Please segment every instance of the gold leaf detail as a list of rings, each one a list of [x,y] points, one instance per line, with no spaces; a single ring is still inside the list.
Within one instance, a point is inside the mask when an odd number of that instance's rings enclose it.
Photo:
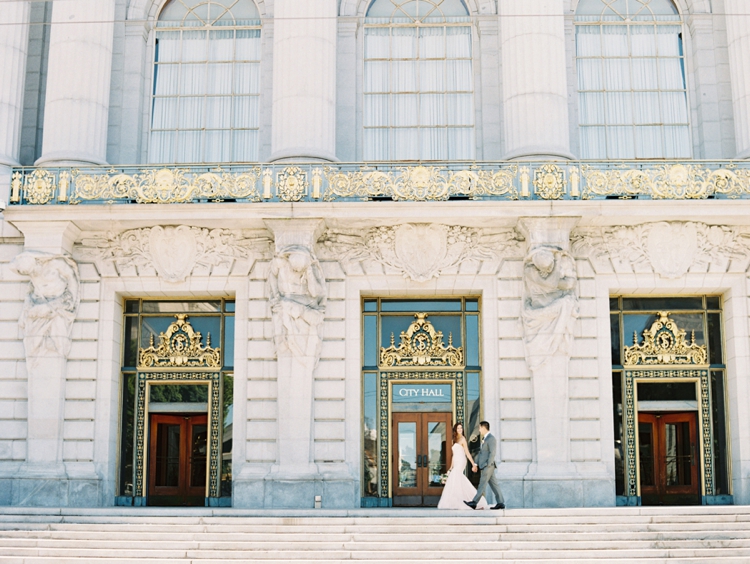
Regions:
[[[201,332],[196,332],[187,320],[188,316],[184,314],[176,314],[176,320],[164,332],[159,334],[159,345],[155,347],[153,335],[150,340],[150,347],[139,349],[138,362],[139,368],[171,368],[175,367],[186,368],[204,367],[209,368],[221,368],[220,348],[211,348],[210,343],[210,334],[208,334],[206,346],[201,345],[202,337]]]
[[[464,351],[462,346],[457,348],[452,345],[452,335],[449,334],[449,339],[447,347],[443,341],[443,332],[435,330],[434,326],[427,320],[428,314],[424,313],[415,314],[416,321],[412,322],[408,329],[400,334],[400,344],[396,347],[394,334],[391,335],[391,345],[387,348],[381,346],[380,355],[380,365],[384,367],[419,366],[429,367],[440,366],[464,367]]]
[[[634,333],[634,346],[624,348],[625,356],[625,365],[629,366],[640,365],[704,365],[707,361],[707,346],[696,344],[694,331],[692,334],[690,343],[687,342],[685,330],[679,328],[673,320],[669,318],[669,312],[658,312],[659,317],[652,325],[650,329],[643,330],[644,343],[638,344],[637,334]]]

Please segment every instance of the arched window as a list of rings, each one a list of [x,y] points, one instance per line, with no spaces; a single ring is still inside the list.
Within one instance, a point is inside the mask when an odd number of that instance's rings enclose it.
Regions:
[[[260,16],[253,0],[172,0],[164,6],[157,21],[149,162],[156,163],[226,162],[258,161],[258,136],[260,77]]]
[[[363,160],[473,160],[475,155],[472,56],[472,31],[467,9],[461,0],[375,0],[370,6],[365,24],[364,69]]]
[[[681,17],[671,0],[580,0],[576,14],[576,40],[581,158],[589,159],[690,158],[691,146]]]

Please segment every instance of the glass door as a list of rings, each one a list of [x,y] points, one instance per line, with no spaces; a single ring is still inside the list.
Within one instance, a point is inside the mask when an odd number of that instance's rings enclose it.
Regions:
[[[153,414],[151,418],[151,424],[149,456],[149,481],[148,504],[164,506],[203,506],[206,498],[207,456],[207,418],[206,414],[189,416],[177,415],[163,415]]]
[[[638,418],[640,473],[641,496],[643,505],[671,505],[700,504],[699,459],[696,437],[697,418],[695,412],[661,413],[639,413]]]
[[[442,493],[445,477],[451,462],[452,435],[450,431],[451,427],[452,413],[393,413],[393,506],[436,506]]]

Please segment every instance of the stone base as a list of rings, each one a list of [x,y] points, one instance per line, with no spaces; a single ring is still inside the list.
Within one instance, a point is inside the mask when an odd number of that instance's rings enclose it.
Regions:
[[[580,477],[568,479],[538,479],[524,478],[517,480],[501,480],[501,488],[508,508],[554,508],[577,507],[612,507],[616,506],[614,481],[605,479],[589,479]]]
[[[358,482],[352,479],[329,479],[311,478],[298,480],[269,478],[254,480],[236,480],[233,485],[233,508],[301,509],[315,509],[315,496],[321,496],[321,509],[360,508],[360,495]]]
[[[25,478],[15,478],[0,480],[0,498],[4,498],[9,495],[9,505],[18,506],[47,507],[97,507],[101,505],[102,494],[100,481],[96,479]]]

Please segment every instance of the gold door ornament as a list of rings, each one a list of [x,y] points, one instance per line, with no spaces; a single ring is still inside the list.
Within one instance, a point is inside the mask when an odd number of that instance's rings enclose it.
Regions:
[[[698,402],[698,414],[700,438],[701,476],[703,496],[714,496],[712,422],[709,367],[707,363],[707,346],[696,344],[694,332],[688,344],[685,330],[681,329],[669,316],[669,312],[658,312],[658,318],[651,327],[643,332],[644,342],[640,343],[634,334],[634,346],[624,347],[623,400],[623,422],[625,434],[624,451],[626,477],[625,494],[629,497],[640,496],[640,483],[638,449],[637,416],[638,411],[637,384],[641,382],[683,382],[696,384],[696,395]]]
[[[202,336],[200,332],[196,332],[188,320],[188,314],[176,314],[176,321],[171,324],[164,333],[160,333],[158,346],[155,345],[154,336],[150,335],[150,347],[139,349],[138,368],[221,368],[220,348],[211,348],[211,335],[207,333],[206,346],[202,345]]]
[[[626,365],[682,365],[686,364],[699,365],[707,364],[707,349],[705,345],[697,345],[695,341],[695,334],[693,330],[689,344],[686,338],[686,331],[679,328],[673,320],[669,318],[669,312],[658,312],[659,318],[652,324],[651,328],[643,331],[644,340],[643,344],[638,344],[638,335],[634,333],[634,346],[624,348]]]
[[[424,313],[415,313],[415,320],[406,331],[402,331],[400,335],[400,344],[396,346],[394,333],[391,334],[391,343],[389,347],[381,347],[380,354],[380,367],[387,367],[448,367],[459,368],[464,366],[464,347],[454,347],[452,343],[452,334],[449,334],[447,347],[444,343],[442,331],[436,331],[431,322],[427,320],[428,314]]]

